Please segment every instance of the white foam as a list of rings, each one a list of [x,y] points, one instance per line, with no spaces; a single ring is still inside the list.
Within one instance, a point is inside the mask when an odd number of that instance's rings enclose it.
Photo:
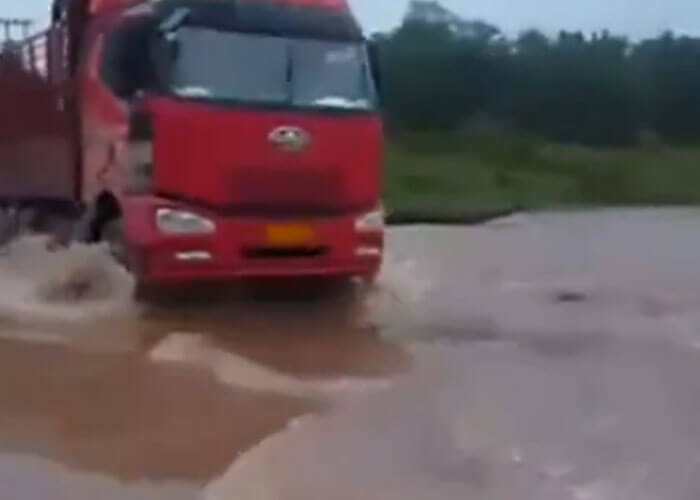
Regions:
[[[427,298],[432,290],[432,282],[423,275],[416,260],[408,259],[401,259],[388,252],[381,273],[374,288],[367,294],[365,303],[367,319],[376,324],[383,325],[396,323],[398,318],[407,312],[413,310]]]
[[[132,301],[133,289],[133,279],[126,271],[115,263],[100,246],[77,245],[55,251],[48,251],[46,237],[25,237],[14,242],[0,258],[0,319],[24,325],[56,325],[56,323],[89,321],[114,315],[133,313],[135,309]]]

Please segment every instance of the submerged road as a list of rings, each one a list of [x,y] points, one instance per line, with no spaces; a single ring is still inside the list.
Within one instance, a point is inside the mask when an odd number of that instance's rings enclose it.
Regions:
[[[234,299],[177,303],[170,307],[147,307],[130,302],[130,278],[95,249],[79,248],[48,255],[40,242],[25,239],[0,258],[0,499],[5,500],[182,500],[362,500],[375,497],[384,500],[519,500],[698,500],[700,494],[700,224],[700,210],[616,210],[518,215],[476,227],[409,227],[393,230],[389,238],[390,256],[377,291],[314,301]],[[76,280],[91,282],[92,296],[75,301],[68,285]]]

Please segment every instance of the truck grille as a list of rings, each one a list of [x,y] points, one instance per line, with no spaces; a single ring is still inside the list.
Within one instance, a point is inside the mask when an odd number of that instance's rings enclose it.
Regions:
[[[314,258],[323,256],[327,254],[329,250],[325,247],[307,248],[300,247],[278,248],[261,247],[259,248],[251,248],[243,250],[243,256],[248,259],[291,259]]]
[[[237,169],[231,180],[231,190],[234,204],[264,208],[299,210],[308,210],[315,209],[326,210],[341,207],[345,198],[343,177],[340,169],[328,168],[274,168],[241,168]]]

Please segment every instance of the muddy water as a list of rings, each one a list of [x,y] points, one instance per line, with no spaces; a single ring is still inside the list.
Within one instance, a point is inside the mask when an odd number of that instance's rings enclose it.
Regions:
[[[534,499],[549,500],[698,499],[700,489],[700,309],[700,210],[650,210],[521,215],[473,228],[406,228],[390,233],[391,255],[377,290],[347,293],[321,300],[266,299],[235,296],[146,307],[130,301],[131,279],[93,247],[48,254],[40,240],[23,240],[0,259],[0,499],[75,499],[298,500],[305,499]]]

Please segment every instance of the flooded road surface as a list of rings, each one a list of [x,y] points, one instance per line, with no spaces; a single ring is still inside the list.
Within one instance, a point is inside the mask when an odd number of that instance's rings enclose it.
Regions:
[[[40,241],[24,240],[0,258],[0,499],[7,500],[71,499],[206,500],[422,499],[547,500],[697,500],[700,496],[700,216],[699,210],[647,210],[521,215],[473,228],[415,227],[390,232],[390,255],[378,289],[368,293],[354,291],[326,300],[255,300],[248,298],[175,303],[169,307],[146,307],[130,301],[131,279],[91,247],[47,255]]]

